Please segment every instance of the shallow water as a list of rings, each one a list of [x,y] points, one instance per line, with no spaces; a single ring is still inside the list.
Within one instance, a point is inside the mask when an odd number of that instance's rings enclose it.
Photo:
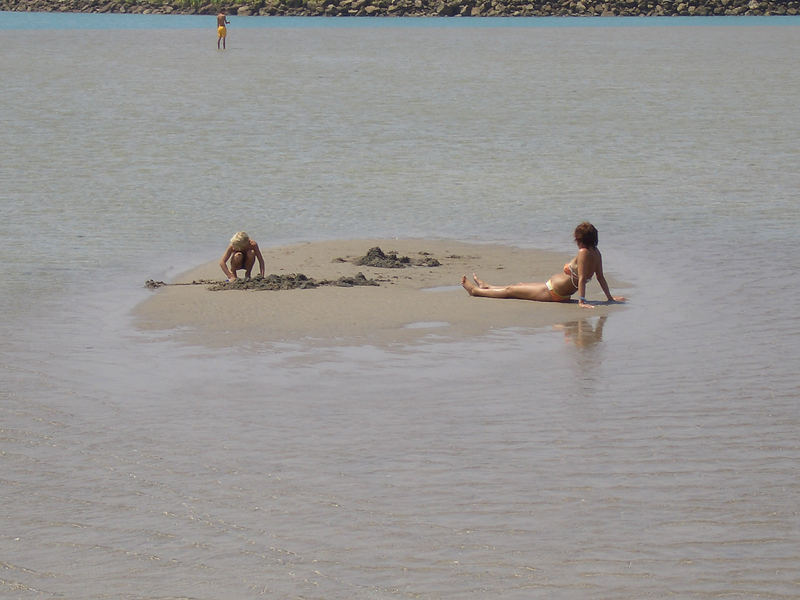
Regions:
[[[797,231],[798,158],[799,26],[651,25],[551,27],[416,26],[240,27],[233,18],[227,52],[216,52],[213,29],[4,30],[2,104],[6,122],[0,132],[2,309],[0,387],[3,527],[0,531],[1,591],[13,597],[109,597],[499,598],[799,597],[798,365],[797,261],[778,259]],[[543,330],[498,331],[478,340],[451,340],[436,323],[410,323],[428,334],[415,345],[341,347],[323,344],[254,344],[234,351],[178,345],[167,335],[133,330],[128,311],[150,293],[141,286],[217,257],[231,233],[243,227],[266,246],[304,240],[399,236],[507,243],[570,252],[570,229],[585,218],[599,226],[607,272],[631,285],[622,291],[633,302],[603,319],[576,312],[575,321]]]

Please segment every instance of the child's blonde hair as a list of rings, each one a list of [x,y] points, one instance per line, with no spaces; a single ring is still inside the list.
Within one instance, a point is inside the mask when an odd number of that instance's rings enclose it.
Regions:
[[[237,250],[243,250],[248,247],[250,243],[250,239],[247,233],[243,231],[238,232],[231,238],[230,243],[233,248]]]

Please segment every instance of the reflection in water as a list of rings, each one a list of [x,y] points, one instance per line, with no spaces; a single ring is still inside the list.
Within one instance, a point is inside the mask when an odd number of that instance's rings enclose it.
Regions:
[[[575,365],[573,367],[576,375],[572,380],[577,387],[573,391],[579,398],[594,389],[602,377],[601,369],[604,353],[601,345],[603,329],[607,316],[603,315],[596,318],[584,318],[555,325],[554,328],[563,331],[565,341],[575,350],[569,354],[574,354]]]
[[[587,348],[593,346],[602,341],[602,334],[607,315],[599,316],[597,323],[593,327],[590,319],[586,318],[574,321],[558,324],[553,327],[563,330],[566,342],[571,342],[576,346],[580,348]]]

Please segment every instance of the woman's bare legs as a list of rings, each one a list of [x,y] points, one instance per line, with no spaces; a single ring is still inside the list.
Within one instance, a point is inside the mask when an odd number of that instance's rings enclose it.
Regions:
[[[474,281],[478,288],[485,289],[505,289],[510,286],[501,286],[489,284],[478,278],[474,272],[472,277]],[[531,284],[521,283],[515,285],[537,285],[535,284]]]
[[[520,299],[538,301],[551,301],[553,300],[545,284],[543,283],[521,283],[513,285],[503,286],[489,286],[484,283],[475,276],[473,276],[478,286],[468,280],[465,274],[461,281],[462,285],[471,296],[507,299]],[[480,285],[486,285],[486,287],[477,287]]]
[[[479,279],[475,273],[473,273],[473,279],[477,287],[481,288],[486,289],[494,287],[503,287],[501,286],[493,286],[484,282],[483,280]]]

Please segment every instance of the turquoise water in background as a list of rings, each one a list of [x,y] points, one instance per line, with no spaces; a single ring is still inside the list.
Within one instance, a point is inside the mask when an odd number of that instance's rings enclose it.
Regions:
[[[232,17],[227,51],[217,51],[212,17],[2,14],[0,163],[1,399],[4,591],[23,597],[255,597],[590,598],[796,596],[798,592],[798,345],[796,233],[800,126],[797,19],[309,20]],[[499,331],[475,340],[448,339],[439,329],[411,347],[257,344],[236,352],[182,345],[166,334],[143,334],[132,327],[129,311],[149,294],[142,286],[218,257],[231,233],[244,227],[264,246],[328,239],[412,237],[500,243],[570,252],[573,225],[587,218],[598,226],[607,272],[627,284],[631,304],[603,319],[582,313],[556,329]]]

